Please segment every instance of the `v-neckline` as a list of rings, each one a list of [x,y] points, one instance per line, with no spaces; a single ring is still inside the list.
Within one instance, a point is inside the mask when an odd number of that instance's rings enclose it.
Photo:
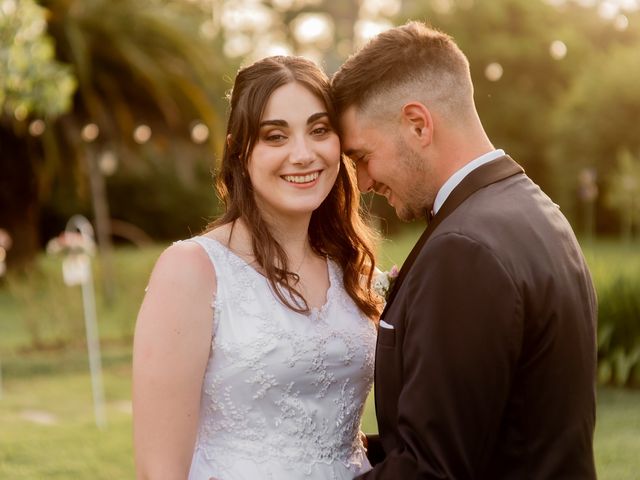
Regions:
[[[333,297],[336,283],[334,267],[330,258],[326,257],[327,275],[329,281],[329,285],[325,293],[325,302],[320,306],[309,306],[309,314],[300,313],[292,310],[294,313],[298,313],[303,316],[308,318],[310,317],[315,318],[327,309]],[[268,287],[272,289],[267,277],[255,268],[245,259],[229,247],[216,238],[203,235],[201,235],[197,238],[202,238],[214,242],[245,267],[249,269],[266,282]],[[275,296],[276,299],[284,306],[280,300]]]

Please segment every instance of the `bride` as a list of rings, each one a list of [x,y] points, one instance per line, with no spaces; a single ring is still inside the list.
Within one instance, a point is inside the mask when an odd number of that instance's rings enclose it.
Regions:
[[[353,167],[342,160],[327,76],[313,63],[298,57],[268,57],[239,71],[231,96],[227,140],[217,186],[227,210],[204,234],[170,246],[157,260],[136,324],[133,365],[134,446],[138,479],[234,480],[239,479],[350,479],[370,469],[359,433],[364,403],[372,384],[376,331],[373,319],[379,314],[379,299],[370,289],[374,261],[370,245],[371,234],[360,217]]]

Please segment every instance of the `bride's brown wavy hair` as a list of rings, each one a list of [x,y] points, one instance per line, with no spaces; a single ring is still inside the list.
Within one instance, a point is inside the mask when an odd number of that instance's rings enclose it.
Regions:
[[[294,82],[300,84],[322,101],[326,108],[332,128],[336,129],[337,119],[331,96],[329,79],[317,65],[303,57],[275,56],[263,59],[239,70],[230,97],[230,106],[226,142],[216,182],[217,193],[225,206],[225,213],[208,227],[209,230],[242,219],[251,234],[253,253],[258,264],[263,270],[274,292],[283,303],[296,312],[309,313],[309,308],[304,296],[294,287],[300,277],[289,270],[286,252],[273,236],[258,207],[248,171],[248,162],[259,135],[259,125],[270,96],[279,87]],[[335,184],[326,198],[312,214],[309,226],[309,243],[315,253],[332,259],[342,267],[344,288],[361,311],[370,318],[375,318],[380,312],[380,299],[370,290],[375,264],[372,246],[375,234],[364,220],[359,200],[354,167],[341,155],[339,172]]]

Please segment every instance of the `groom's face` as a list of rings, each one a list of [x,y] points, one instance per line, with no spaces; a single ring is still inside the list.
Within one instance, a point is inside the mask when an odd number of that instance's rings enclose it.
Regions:
[[[389,204],[394,207],[396,214],[401,220],[408,221],[424,216],[425,209],[428,202],[424,179],[425,171],[423,163],[403,139],[402,135],[391,125],[374,125],[354,107],[349,107],[341,117],[343,151],[355,164],[357,172],[358,188],[363,193],[371,191],[386,197]]]

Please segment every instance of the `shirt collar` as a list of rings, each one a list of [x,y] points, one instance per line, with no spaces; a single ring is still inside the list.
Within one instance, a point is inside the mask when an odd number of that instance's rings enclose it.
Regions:
[[[480,156],[466,164],[452,175],[443,185],[438,192],[434,201],[433,208],[433,213],[436,214],[456,186],[470,173],[477,168],[506,154],[502,149],[497,149]]]

